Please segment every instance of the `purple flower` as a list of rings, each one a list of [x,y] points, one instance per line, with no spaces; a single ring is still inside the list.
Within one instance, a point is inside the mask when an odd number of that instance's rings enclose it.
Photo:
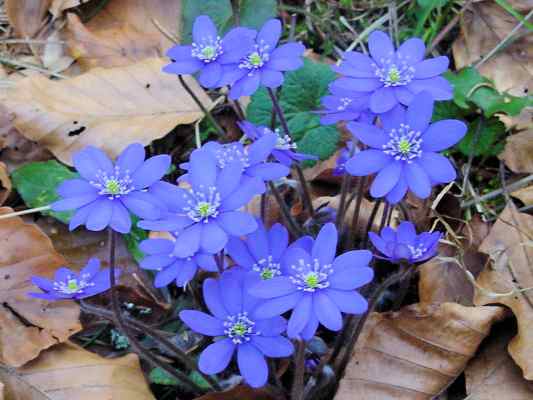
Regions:
[[[176,238],[173,254],[177,257],[185,258],[194,256],[197,252],[212,254],[216,253],[223,249],[228,240],[229,236],[239,236],[249,234],[257,229],[257,223],[252,216],[244,212],[236,211],[250,201],[261,190],[256,179],[241,180],[243,173],[241,160],[232,160],[221,170],[217,165],[217,159],[212,152],[203,149],[198,149],[191,154],[187,182],[191,185],[190,190],[169,184],[156,186],[153,190],[153,194],[164,201],[168,211],[157,221],[144,220],[139,222],[138,226],[144,229],[172,232]]]
[[[408,221],[402,221],[396,231],[389,227],[385,227],[378,236],[375,232],[369,232],[369,237],[374,246],[385,256],[384,258],[394,263],[398,263],[402,261],[406,261],[410,264],[417,263],[427,260],[435,256],[437,252],[438,242],[442,236],[442,232],[424,232],[419,235],[417,235],[414,225]]]
[[[429,91],[435,100],[448,100],[452,98],[452,88],[450,84],[441,74],[447,70],[449,63],[448,57],[443,56],[424,60],[425,46],[421,39],[413,38],[406,41],[396,51],[388,35],[380,31],[375,31],[370,34],[368,43],[370,56],[357,52],[345,52],[342,64],[333,69],[344,76],[334,83],[335,87],[371,94],[370,99],[370,110],[375,113],[383,113],[388,111],[398,104],[409,105],[413,99],[414,95],[423,91]]]
[[[420,198],[426,198],[430,195],[432,185],[453,181],[456,176],[456,171],[447,158],[438,153],[460,141],[467,131],[466,124],[457,120],[443,120],[430,124],[433,108],[433,99],[429,93],[423,91],[415,97],[406,111],[400,106],[381,116],[383,129],[370,125],[351,122],[347,126],[351,133],[370,148],[354,155],[345,165],[346,171],[355,176],[365,176],[378,172],[370,188],[371,195],[377,198],[385,196],[390,203],[397,203],[404,197],[408,189]]]
[[[69,227],[70,231],[84,224],[89,231],[100,231],[109,226],[114,230],[121,233],[128,233],[131,228],[131,221],[130,212],[141,218],[155,219],[160,216],[162,204],[159,199],[146,191],[150,187],[160,180],[168,170],[172,159],[167,155],[158,155],[145,160],[145,150],[141,144],[136,143],[128,146],[118,157],[115,164],[109,159],[105,153],[95,147],[89,146],[73,155],[73,163],[81,178],[66,180],[58,187],[57,192],[62,199],[54,202],[51,206],[54,211],[76,210],[70,221]]]
[[[255,38],[254,48],[243,57],[237,67],[232,70],[228,70],[223,79],[224,83],[228,83],[232,86],[228,96],[232,99],[237,99],[242,96],[250,96],[258,89],[260,85],[270,88],[275,88],[281,86],[284,80],[283,72],[299,69],[303,64],[302,58],[305,47],[300,43],[292,42],[276,47],[280,38],[282,29],[281,22],[277,19],[271,19],[265,23]]]
[[[271,279],[281,274],[281,260],[288,246],[289,237],[287,229],[279,223],[274,224],[270,230],[266,230],[262,222],[258,219],[258,229],[254,232],[248,235],[243,239],[234,237],[229,240],[226,249],[228,254],[236,264],[250,271],[254,271],[257,276],[264,280]]]
[[[203,286],[204,301],[212,315],[192,310],[185,310],[180,312],[180,319],[194,331],[207,336],[211,336],[219,338],[202,352],[199,358],[199,369],[206,374],[215,374],[224,370],[228,365],[236,352],[237,354],[237,364],[241,374],[249,385],[253,387],[260,387],[266,384],[268,377],[268,368],[265,357],[287,357],[293,353],[294,349],[292,343],[286,338],[280,335],[286,330],[286,321],[282,317],[262,318],[255,316],[255,310],[259,300],[254,298],[247,293],[249,285],[246,272],[238,268],[234,268],[223,273],[219,280],[205,279]]]
[[[255,313],[256,317],[269,318],[292,309],[287,331],[289,337],[294,338],[299,336],[305,340],[311,339],[320,324],[335,332],[342,328],[342,312],[352,314],[363,314],[367,309],[367,301],[354,290],[373,280],[373,271],[368,265],[372,257],[371,252],[365,250],[349,251],[335,258],[337,242],[337,231],[333,223],[327,223],[320,231],[315,241],[304,241],[299,245],[293,246],[286,253],[282,263],[283,275],[269,280],[263,280],[252,287],[250,293],[258,298],[269,299],[259,305]]]
[[[257,31],[251,29],[239,27],[231,30],[221,39],[213,22],[207,15],[198,16],[193,25],[193,45],[177,45],[168,50],[167,56],[173,61],[163,68],[164,72],[181,75],[201,72],[198,79],[202,86],[209,88],[218,87],[225,70],[238,68],[239,61],[253,49],[254,39]]]
[[[276,130],[276,132],[274,132],[270,129],[264,126],[257,126],[247,121],[243,121],[238,124],[247,137],[255,142],[259,141],[266,136],[276,135],[276,143],[271,153],[274,158],[280,163],[288,167],[291,167],[292,163],[307,160],[317,160],[318,157],[295,152],[297,148],[297,144],[292,141],[292,138],[287,135],[283,135]]]
[[[334,124],[341,121],[353,121],[362,119],[366,122],[371,123],[374,116],[368,109],[370,97],[370,93],[358,92],[337,87],[334,83],[329,86],[331,94],[322,97],[321,102],[324,109],[317,112],[321,115],[320,121],[322,125],[327,125]]]
[[[342,149],[336,161],[336,165],[332,173],[333,176],[342,176],[346,172],[345,168],[345,164],[347,160],[351,158],[352,154],[354,154],[359,151],[356,145],[354,149],[354,143],[351,141],[347,141],[345,148]]]
[[[93,296],[103,292],[110,288],[109,269],[100,270],[100,260],[93,258],[87,264],[79,273],[79,274],[65,267],[59,268],[56,272],[53,280],[37,276],[33,276],[31,280],[33,284],[43,291],[43,293],[28,293],[29,296],[51,301],[71,299],[77,300]],[[116,270],[117,276],[119,271]]]
[[[155,277],[154,286],[157,288],[169,285],[173,280],[178,287],[183,287],[194,278],[194,277],[199,266],[206,271],[217,272],[217,267],[214,256],[198,253],[190,257],[183,258],[175,256],[174,252],[175,244],[175,240],[163,239],[148,239],[141,242],[139,246],[140,250],[146,254],[146,257],[140,262],[140,266],[145,269],[154,270],[158,271]]]

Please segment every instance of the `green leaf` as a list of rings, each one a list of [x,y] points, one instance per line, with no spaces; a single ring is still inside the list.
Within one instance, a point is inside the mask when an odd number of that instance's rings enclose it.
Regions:
[[[124,240],[127,248],[130,253],[138,264],[146,255],[140,250],[139,245],[142,241],[148,238],[148,232],[138,227],[137,224],[139,218],[133,215],[132,216],[132,227],[130,233],[123,235]]]
[[[431,9],[439,7],[443,7],[447,4],[449,0],[417,0],[418,5],[423,8],[429,8]]]
[[[462,141],[458,143],[457,148],[466,156],[470,156],[472,152],[474,156],[496,156],[503,150],[504,146],[503,138],[505,137],[505,126],[498,118],[491,118],[487,120],[479,117],[469,124],[468,131]],[[479,133],[475,133],[479,130]]]
[[[28,207],[32,208],[46,206],[59,199],[59,197],[56,191],[57,186],[65,180],[77,178],[78,174],[74,173],[65,166],[55,161],[48,161],[44,162],[34,162],[26,164],[12,172],[11,176],[14,186]],[[43,214],[50,215],[67,224],[73,212],[64,212],[44,211]]]
[[[162,369],[158,367],[150,371],[149,378],[150,382],[161,385],[174,386],[182,387],[181,381],[172,376]],[[210,389],[211,387],[203,377],[197,371],[193,371],[187,376],[194,382],[199,386],[204,389]]]
[[[499,93],[494,86],[493,82],[487,78],[482,76],[474,67],[467,67],[455,73],[448,72],[444,75],[454,87],[454,101],[460,108],[469,109],[473,106],[480,108],[486,117],[490,117],[496,113],[504,113],[510,116],[518,115],[525,106],[531,104],[532,97],[518,97],[510,95],[506,93]]]
[[[340,135],[334,126],[321,126],[318,115],[312,112],[321,108],[320,99],[328,93],[328,85],[335,78],[335,74],[328,65],[311,61],[306,59],[303,67],[298,70],[287,73],[279,97],[279,101],[285,115],[292,138],[297,143],[299,152],[315,155],[322,159],[327,159],[335,152]],[[247,109],[247,119],[256,124],[270,126],[272,111],[272,103],[266,89],[260,89],[252,97],[251,102]],[[306,163],[307,166],[313,163]]]
[[[213,21],[217,27],[220,35],[226,33],[234,24],[235,20],[230,0],[182,0],[182,39],[183,43],[192,43],[192,27],[195,19],[201,15],[208,15]],[[240,25],[247,27],[258,29],[269,19],[276,17],[277,13],[277,7],[276,0],[240,0]]]

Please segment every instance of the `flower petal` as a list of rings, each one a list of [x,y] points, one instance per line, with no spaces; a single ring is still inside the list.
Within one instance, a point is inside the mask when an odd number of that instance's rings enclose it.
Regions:
[[[262,280],[250,288],[249,293],[254,296],[260,298],[269,299],[273,298],[287,295],[292,293],[296,291],[297,289],[290,279],[284,276],[279,276],[271,279],[266,280]]]
[[[409,187],[412,192],[417,196],[424,199],[430,196],[431,190],[431,183],[427,174],[421,166],[417,162],[413,162],[406,165],[405,168],[405,176]]]
[[[217,62],[211,62],[205,65],[200,74],[198,78],[199,83],[205,88],[212,88],[216,87],[222,76],[222,69],[221,65]]]
[[[373,197],[378,198],[384,196],[392,190],[399,180],[403,170],[403,166],[401,162],[391,162],[380,171],[376,176],[371,186],[370,192]]]
[[[401,124],[406,122],[406,112],[404,107],[399,104],[393,108],[389,111],[380,115],[380,118],[383,125],[383,130],[387,133],[394,129],[397,129]]]
[[[51,204],[52,210],[57,211],[63,211],[75,209],[79,208],[91,203],[100,198],[97,192],[67,198],[59,200]]]
[[[421,157],[417,161],[420,166],[425,170],[429,177],[433,182],[440,183],[447,183],[455,180],[456,176],[456,171],[455,169],[447,158],[440,154],[431,152],[423,152]]]
[[[121,233],[126,234],[130,232],[132,223],[130,214],[126,208],[121,202],[117,201],[113,201],[113,205],[112,216],[110,222],[110,227],[115,231]]]
[[[407,191],[408,187],[406,180],[404,175],[402,173],[402,175],[392,190],[387,194],[386,198],[389,203],[394,204],[395,204],[401,201],[404,197]]]
[[[194,331],[199,333],[203,335],[212,336],[216,336],[223,335],[225,329],[222,321],[207,314],[206,313],[194,310],[182,310],[179,314],[181,320],[190,328]]]
[[[352,133],[352,135],[368,146],[378,149],[380,149],[390,140],[389,136],[384,133],[383,130],[376,127],[372,125],[355,122],[349,122],[347,125],[348,130]]]
[[[173,252],[174,246],[174,242],[168,239],[156,238],[158,239],[147,239],[142,241],[139,245],[139,249],[144,253],[149,255],[162,254],[169,254]]]
[[[178,257],[184,258],[193,256],[198,250],[200,245],[201,235],[202,230],[200,224],[196,223],[186,228],[176,236],[176,238],[174,250],[174,254]]]
[[[236,346],[231,339],[227,338],[215,342],[207,347],[201,354],[199,358],[199,369],[206,374],[215,374],[224,370],[228,365],[232,357]]]
[[[338,239],[338,235],[336,227],[333,223],[327,223],[321,228],[315,241],[312,250],[312,259],[318,259],[321,265],[331,264],[335,256]]]
[[[421,146],[424,151],[442,151],[452,146],[461,140],[467,132],[467,126],[461,121],[448,119],[450,120],[441,120],[431,124],[427,130],[422,134],[422,144]]]
[[[371,242],[377,250],[381,252],[384,255],[390,257],[391,255],[389,251],[389,247],[387,246],[387,242],[381,237],[375,233],[373,232],[369,232],[368,235]]]
[[[394,87],[383,87],[378,89],[371,95],[370,100],[370,110],[375,113],[383,113],[389,111],[398,103],[395,94]]]
[[[338,308],[341,312],[350,314],[354,314],[358,315],[366,312],[368,308],[368,302],[362,295],[355,291],[350,291],[331,289],[327,288],[325,292],[328,296]]]
[[[83,196],[92,194],[97,193],[97,189],[84,179],[69,179],[64,181],[60,184],[56,190],[57,194],[63,198]]]
[[[248,159],[251,165],[257,164],[266,160],[276,145],[277,141],[277,134],[272,132],[265,133],[261,138],[254,141],[248,148]]]
[[[342,327],[343,322],[341,313],[336,305],[327,295],[327,294],[321,291],[319,291],[314,294],[313,299],[313,308],[316,316],[321,324],[325,326],[328,329],[334,331],[339,331]]]
[[[334,289],[345,290],[352,290],[360,287],[368,283],[373,280],[374,274],[373,269],[368,267],[346,267],[338,271],[334,270],[333,274],[329,276],[330,287]]]
[[[208,253],[213,254],[217,253],[224,248],[228,240],[228,236],[224,230],[214,221],[209,221],[209,222],[201,224],[202,228],[201,238],[200,243],[200,247],[204,252]]]
[[[250,96],[257,91],[259,87],[261,79],[261,72],[256,72],[254,73],[249,73],[245,75],[240,79],[234,83],[229,93],[229,98],[233,100],[237,99],[243,96]]]
[[[394,46],[389,36],[382,31],[376,30],[371,33],[368,38],[368,43],[369,51],[373,59],[376,63],[380,65],[384,65],[385,61],[389,59],[394,56],[395,52]]]
[[[422,91],[429,91],[435,100],[449,100],[453,98],[453,89],[450,83],[445,78],[441,76],[425,79],[415,79],[405,86],[411,91],[416,94]]]
[[[170,168],[171,160],[170,156],[166,155],[157,155],[146,160],[131,176],[132,181],[136,189],[142,189],[148,187],[161,179]]]
[[[334,81],[331,85],[332,88],[337,88],[359,92],[372,92],[382,87],[383,83],[377,78],[351,78],[341,77]]]
[[[256,40],[262,46],[266,45],[271,49],[275,49],[280,37],[282,28],[280,19],[270,19],[263,25],[258,33]]]
[[[213,278],[209,278],[204,281],[203,286],[203,297],[207,307],[211,313],[219,319],[224,320],[228,316],[228,312],[223,304],[222,296],[220,290],[219,282]]]
[[[255,327],[257,331],[261,332],[261,336],[265,337],[266,336],[277,336],[285,332],[287,326],[287,322],[284,317],[279,316],[274,317],[266,319],[260,319],[255,321]]]
[[[125,148],[118,157],[116,161],[116,166],[119,167],[121,172],[129,171],[130,176],[142,165],[145,159],[145,150],[142,144],[138,143],[134,143]]]
[[[419,38],[411,38],[402,43],[398,49],[396,53],[397,58],[408,63],[409,65],[413,65],[423,60],[426,50],[424,42]]]
[[[272,299],[261,302],[253,312],[252,317],[255,319],[259,319],[272,318],[278,316],[295,307],[298,302],[299,302],[303,295],[301,291],[298,292]]]
[[[287,229],[282,225],[276,222],[271,228],[268,233],[269,252],[273,259],[274,260],[279,260],[287,248],[289,240],[289,235]]]
[[[252,343],[246,343],[238,346],[237,358],[239,370],[244,379],[251,387],[258,388],[263,386],[267,383],[269,370],[265,358],[261,352]]]
[[[215,185],[217,174],[217,163],[215,157],[209,151],[201,149],[193,151],[190,157],[190,166],[189,170],[190,178],[190,182],[194,189],[203,191],[212,186]]]
[[[353,250],[344,253],[339,256],[334,260],[333,265],[333,270],[336,272],[348,267],[358,267],[356,268],[364,267],[368,267],[368,266],[372,259],[372,253],[367,250]]]
[[[190,58],[192,59],[182,61],[178,61],[172,62],[163,67],[162,70],[163,72],[171,74],[183,75],[194,74],[204,66],[204,63],[199,60]]]
[[[113,207],[112,205],[113,201],[106,198],[101,198],[95,202],[87,218],[86,227],[88,230],[95,231],[100,231],[104,229],[109,225],[112,215]]]
[[[146,192],[135,191],[123,196],[119,199],[114,201],[119,201],[131,211],[132,213],[141,218],[150,220],[154,220],[158,219],[161,215],[161,210],[157,204],[157,198]]]
[[[175,280],[177,272],[177,268],[171,267],[162,270],[157,273],[154,279],[154,283],[153,283],[155,288],[159,288],[167,286],[174,280]]]
[[[88,146],[73,155],[73,162],[74,166],[80,175],[85,179],[89,181],[95,180],[97,174],[102,171],[111,175],[113,172],[113,165],[111,161],[104,152],[99,149],[92,146]]]
[[[415,227],[413,223],[409,221],[402,221],[397,229],[397,241],[406,244],[413,244],[417,236]]]
[[[193,24],[192,34],[194,42],[198,43],[202,43],[205,39],[210,38],[214,39],[218,36],[217,29],[215,25],[209,16],[205,15],[199,15],[195,20]]]
[[[276,88],[282,85],[284,78],[283,74],[279,71],[274,69],[282,69],[280,67],[286,67],[291,65],[289,64],[283,64],[279,62],[279,60],[273,60],[267,65],[271,68],[264,68],[261,73],[261,84],[266,87],[271,88]],[[302,61],[301,60],[297,60],[301,65]],[[291,59],[281,59],[284,60],[293,60]],[[276,64],[274,61],[278,61]]]
[[[291,355],[294,351],[294,347],[291,341],[286,338],[282,336],[266,337],[268,336],[253,336],[251,341],[265,356],[270,357],[276,358],[287,357]]]
[[[229,235],[240,236],[249,234],[257,229],[257,224],[254,218],[249,214],[243,212],[237,211],[231,211],[222,213],[218,216],[217,221],[221,228],[225,230]]]
[[[420,132],[424,132],[430,123],[433,113],[434,100],[430,93],[426,92],[422,92],[414,96],[414,97],[407,109],[406,116],[406,121],[410,128]]]
[[[297,337],[307,324],[310,318],[312,313],[313,297],[311,294],[304,294],[294,308],[288,323],[287,331],[287,335],[291,338]]]
[[[356,154],[346,162],[345,167],[346,171],[352,175],[357,176],[364,176],[369,175],[381,170],[393,162],[393,158],[379,150],[370,149],[362,151]]]
[[[433,77],[439,75],[443,73],[447,70],[449,65],[449,61],[448,57],[444,56],[439,57],[431,58],[420,62],[414,66],[415,69],[414,78],[419,79],[424,79]]]

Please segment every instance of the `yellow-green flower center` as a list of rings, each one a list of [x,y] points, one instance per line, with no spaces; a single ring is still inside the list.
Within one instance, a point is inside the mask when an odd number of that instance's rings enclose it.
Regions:
[[[249,61],[252,66],[260,66],[262,62],[262,59],[259,53],[257,52],[253,52],[249,57]]]
[[[399,70],[395,67],[391,67],[388,72],[388,80],[392,83],[397,83],[400,81],[401,77]]]
[[[207,46],[202,49],[202,55],[203,55],[205,59],[212,59],[215,55],[215,48],[211,46]]]
[[[105,188],[108,194],[116,195],[121,193],[121,187],[120,183],[117,180],[111,179],[107,181],[105,185]]]
[[[316,272],[311,272],[306,275],[304,280],[307,287],[313,289],[317,288],[317,287],[319,283],[319,278]]]
[[[264,268],[260,273],[261,279],[266,280],[272,279],[274,276],[274,272],[272,269],[268,268]]]
[[[243,323],[238,322],[233,325],[231,329],[231,333],[235,336],[239,336],[240,337],[244,336],[247,332],[248,331],[248,327]]]
[[[408,154],[411,150],[411,145],[409,141],[405,139],[402,139],[398,144],[398,148],[401,153],[404,154]]]
[[[205,218],[206,217],[210,216],[212,209],[211,204],[207,202],[199,202],[197,206],[197,211],[200,216]]]
[[[72,292],[76,292],[80,289],[78,283],[76,279],[72,279],[68,281],[67,286],[68,291]]]

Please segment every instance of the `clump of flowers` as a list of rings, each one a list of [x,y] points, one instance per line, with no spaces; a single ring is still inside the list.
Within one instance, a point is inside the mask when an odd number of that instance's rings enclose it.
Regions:
[[[159,181],[169,169],[171,161],[169,155],[158,155],[145,160],[145,151],[143,145],[135,143],[128,146],[118,157],[114,164],[104,152],[92,146],[88,146],[74,155],[73,160],[74,165],[81,178],[66,180],[56,189],[61,199],[50,205],[54,211],[76,210],[69,223],[70,231],[84,224],[89,231],[100,231],[109,226],[114,230],[121,233],[129,233],[131,228],[131,213],[141,218],[156,219],[160,217],[163,206],[160,200],[146,190]]]
[[[322,97],[321,102],[324,109],[318,112],[321,116],[320,121],[322,125],[330,125],[342,121],[363,120],[371,123],[373,119],[374,115],[369,109],[370,93],[358,92],[339,87],[334,84],[330,84],[329,88],[330,94]]]
[[[286,328],[286,320],[279,316],[274,316],[266,318],[258,316],[255,311],[260,302],[248,293],[246,274],[244,270],[236,268],[223,273],[218,280],[209,278],[204,281],[203,288],[203,296],[211,315],[195,310],[185,310],[180,312],[180,319],[194,331],[207,336],[211,336],[219,338],[202,352],[199,359],[199,369],[206,374],[215,374],[225,370],[236,352],[238,367],[246,382],[253,387],[261,387],[267,383],[268,375],[268,367],[265,357],[286,357],[292,354],[294,350],[292,343],[282,335]]]
[[[100,270],[100,261],[94,258],[89,260],[86,266],[78,273],[63,266],[57,270],[53,279],[36,276],[31,277],[31,282],[41,290],[41,293],[28,293],[29,296],[50,301],[67,300],[78,300],[97,295],[110,289],[109,269]]]
[[[292,310],[287,329],[288,336],[292,338],[300,337],[307,341],[316,333],[319,323],[331,330],[336,331],[342,329],[342,313],[361,314],[367,310],[367,301],[355,290],[371,281],[373,277],[373,270],[368,266],[372,258],[372,254],[365,250],[350,251],[336,257],[337,231],[333,224],[327,223],[320,231],[311,248],[293,246],[286,254],[283,261],[283,275],[267,280],[263,280],[251,288],[251,295],[267,300],[258,306],[255,316],[267,318]]]
[[[374,198],[385,197],[391,203],[396,203],[403,199],[408,189],[420,198],[426,198],[430,195],[432,186],[439,183],[447,183],[455,179],[456,175],[455,169],[447,158],[439,153],[460,141],[467,132],[467,127],[463,122],[456,120],[441,120],[430,124],[433,112],[433,99],[427,91],[417,95],[406,110],[400,107],[381,116],[383,128],[356,122],[352,122],[347,125],[352,135],[370,148],[357,153],[345,163],[346,172],[356,176],[364,176],[377,173],[369,192]]]
[[[405,262],[409,264],[413,264],[428,260],[436,255],[439,241],[442,236],[442,232],[424,232],[417,235],[415,227],[410,221],[402,221],[396,230],[389,227],[385,227],[378,236],[375,232],[369,232],[369,237],[372,243],[375,247],[383,256],[381,257],[393,263],[398,263]]]

